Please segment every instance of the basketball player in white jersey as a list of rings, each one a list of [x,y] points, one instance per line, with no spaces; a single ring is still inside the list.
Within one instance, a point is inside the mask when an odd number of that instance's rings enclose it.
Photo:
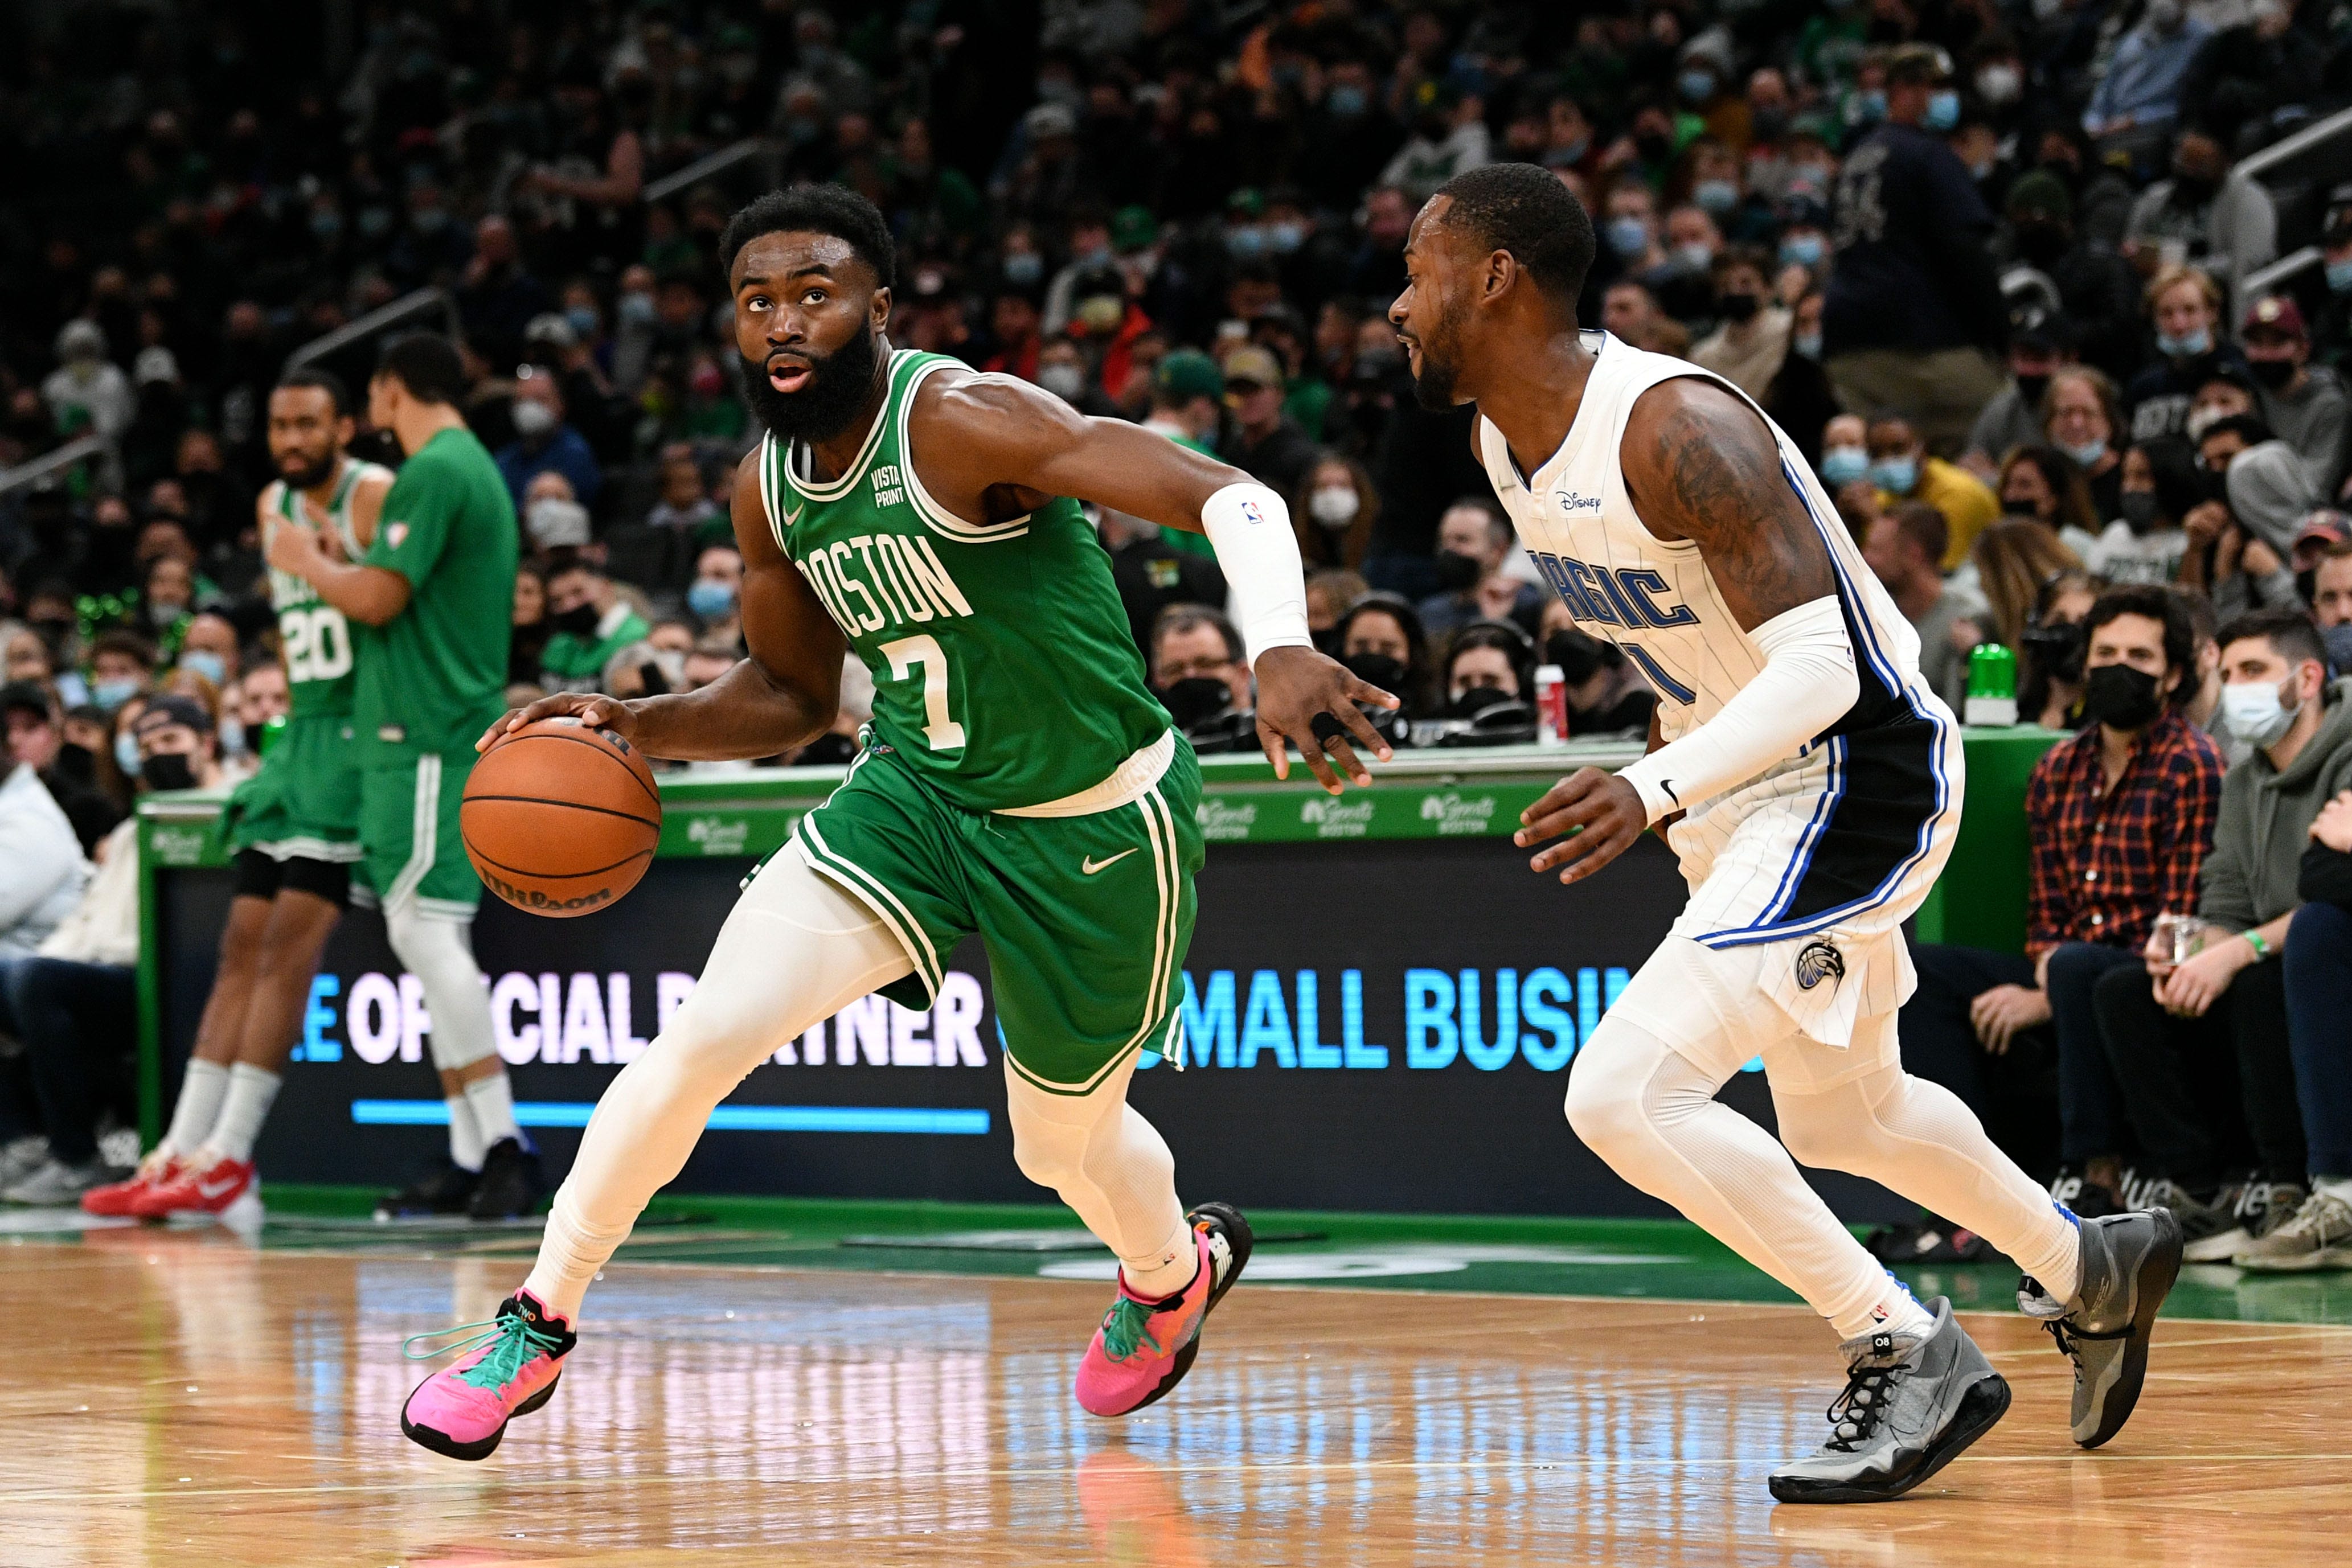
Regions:
[[[1958,1098],[1901,1069],[1895,1011],[1916,983],[1899,924],[1916,910],[1948,854],[1960,808],[1962,757],[1955,720],[1917,674],[1916,634],[1877,583],[1799,451],[1744,394],[1696,366],[1577,329],[1573,309],[1594,252],[1590,217],[1549,171],[1502,163],[1456,176],[1423,208],[1409,236],[1407,287],[1391,310],[1427,408],[1475,402],[1475,447],[1522,539],[1585,631],[1615,642],[1661,694],[1648,756],[1618,774],[1581,768],[1529,808],[1516,840],[1567,883],[1594,874],[1653,827],[1675,849],[1692,894],[1686,910],[1576,1056],[1566,1103],[1571,1126],[1630,1183],[1666,1201],[1801,1296],[1837,1329],[1851,1372],[1823,1449],[1776,1469],[1770,1490],[1782,1501],[1879,1501],[1916,1486],[1988,1430],[2008,1408],[2009,1388],[1939,1300],[1924,1308],[1862,1249],[1800,1176],[1795,1160],[1867,1176],[1985,1236],[2026,1269],[2020,1306],[2046,1322],[2076,1368],[2073,1436],[2086,1448],[2112,1437],[2137,1399],[2154,1316],[2179,1268],[2182,1237],[2168,1211],[2078,1221],[2000,1152]],[[1781,1142],[1713,1097],[1728,1077],[1760,1054],[1771,1086]]]

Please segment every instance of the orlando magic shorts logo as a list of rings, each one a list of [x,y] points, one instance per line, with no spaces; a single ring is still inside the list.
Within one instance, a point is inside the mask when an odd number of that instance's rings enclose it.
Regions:
[[[1795,974],[1800,989],[1811,990],[1826,978],[1834,986],[1845,975],[1845,962],[1840,950],[1827,939],[1822,937],[1808,944],[1798,953],[1795,962]]]

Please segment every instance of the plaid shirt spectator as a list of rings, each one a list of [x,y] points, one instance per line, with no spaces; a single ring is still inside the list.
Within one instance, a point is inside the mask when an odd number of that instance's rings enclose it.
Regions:
[[[2215,743],[2175,712],[2168,711],[2143,732],[2113,789],[2105,789],[2100,727],[2095,726],[2053,749],[2034,767],[2025,801],[2032,841],[2027,954],[2034,958],[2061,943],[2074,940],[2136,949],[2145,945],[2158,913],[2195,911],[2200,868],[2211,844],[2225,764]]]

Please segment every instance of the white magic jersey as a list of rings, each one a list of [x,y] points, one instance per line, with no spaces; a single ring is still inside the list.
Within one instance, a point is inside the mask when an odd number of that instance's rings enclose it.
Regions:
[[[1693,894],[1673,932],[1717,948],[1788,943],[1788,963],[1763,965],[1767,992],[1813,1038],[1845,1044],[1854,1018],[1899,1006],[1914,983],[1898,927],[1917,908],[1945,862],[1958,821],[1963,767],[1955,720],[1917,673],[1917,636],[1877,581],[1799,449],[1765,417],[1780,452],[1782,477],[1809,513],[1830,553],[1859,676],[1860,696],[1843,719],[1752,780],[1689,807],[1669,836]],[[1477,443],[1492,484],[1532,558],[1587,632],[1616,643],[1658,691],[1661,734],[1670,742],[1713,717],[1762,667],[1765,655],[1731,614],[1695,543],[1660,540],[1643,526],[1625,488],[1620,446],[1636,399],[1661,381],[1696,376],[1749,400],[1717,376],[1682,360],[1639,350],[1604,333],[1584,335],[1597,357],[1572,426],[1558,452],[1523,476],[1500,434],[1481,418]]]

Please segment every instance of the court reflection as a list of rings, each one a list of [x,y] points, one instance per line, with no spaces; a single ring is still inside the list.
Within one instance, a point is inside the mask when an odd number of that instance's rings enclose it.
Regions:
[[[1442,1564],[1517,1562],[2008,1564],[2026,1555],[2075,1564],[2312,1561],[2299,1547],[2352,1526],[2327,1415],[2352,1389],[2352,1339],[2337,1329],[2188,1322],[2168,1330],[2141,1417],[2111,1455],[2080,1457],[2064,1439],[2065,1364],[2018,1318],[1971,1321],[2019,1393],[2012,1416],[1968,1458],[1893,1509],[1773,1509],[1761,1482],[1772,1462],[1817,1443],[1838,1377],[1825,1329],[1801,1312],[1770,1307],[1266,1289],[1239,1291],[1219,1312],[1194,1375],[1171,1398],[1118,1423],[1079,1412],[1069,1382],[1105,1292],[1071,1282],[617,1266],[596,1290],[560,1393],[482,1465],[442,1460],[399,1437],[398,1407],[423,1370],[398,1356],[403,1335],[488,1316],[520,1272],[515,1260],[257,1254],[215,1232],[108,1231],[78,1245],[0,1250],[0,1312],[68,1328],[14,1361],[0,1407],[0,1559],[104,1567],[151,1563],[654,1563],[687,1548],[717,1563]],[[2234,1420],[2251,1377],[2315,1394],[2251,1430]]]

